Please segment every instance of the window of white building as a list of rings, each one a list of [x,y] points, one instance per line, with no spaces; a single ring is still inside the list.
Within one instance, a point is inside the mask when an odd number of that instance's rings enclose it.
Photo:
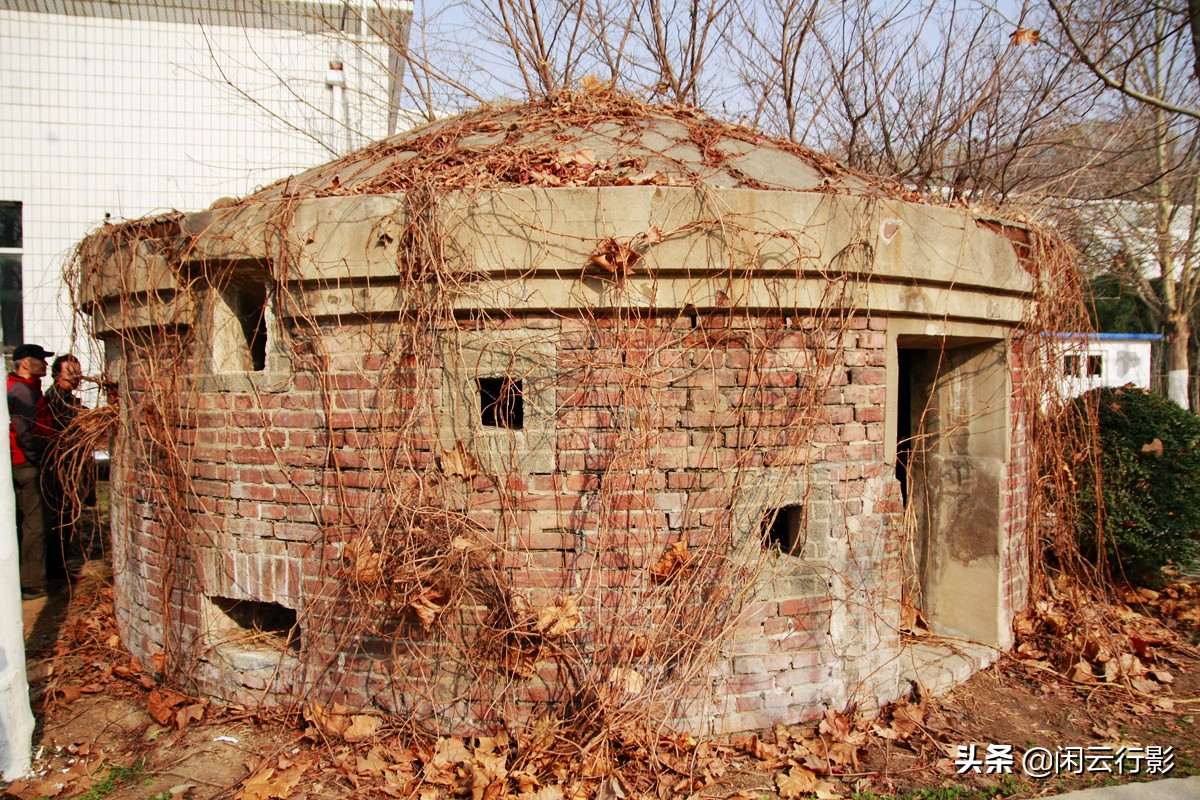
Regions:
[[[0,201],[0,339],[5,348],[11,349],[22,343],[24,339],[22,260],[23,245],[22,222],[22,203],[13,201]]]

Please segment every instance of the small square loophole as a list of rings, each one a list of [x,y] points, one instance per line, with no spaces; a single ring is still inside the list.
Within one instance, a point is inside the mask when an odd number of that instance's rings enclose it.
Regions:
[[[283,651],[289,650],[298,652],[300,648],[300,633],[296,611],[275,603],[219,597],[210,597],[211,604],[219,613],[216,622],[220,637],[224,640],[252,646],[258,646]]]
[[[514,380],[504,375],[504,377],[477,378],[480,406],[480,415],[483,426],[519,430],[523,428],[524,417],[522,380]]]
[[[804,545],[803,506],[796,504],[767,510],[762,519],[762,541],[764,549],[773,549],[787,555],[798,555]]]

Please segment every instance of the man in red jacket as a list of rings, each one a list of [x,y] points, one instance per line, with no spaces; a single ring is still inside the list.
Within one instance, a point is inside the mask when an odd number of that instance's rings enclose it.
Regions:
[[[46,595],[46,534],[45,505],[41,492],[39,467],[47,444],[47,431],[38,421],[38,406],[44,403],[41,388],[41,379],[47,372],[47,358],[54,354],[35,344],[22,344],[13,351],[14,371],[8,374],[7,389],[10,424],[10,445],[19,530],[20,572],[22,595],[25,600]]]

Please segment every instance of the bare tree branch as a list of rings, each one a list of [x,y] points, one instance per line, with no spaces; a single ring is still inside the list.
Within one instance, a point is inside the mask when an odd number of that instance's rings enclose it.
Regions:
[[[1139,102],[1156,107],[1168,112],[1200,119],[1200,108],[1194,104],[1172,100],[1162,92],[1156,92],[1145,86],[1139,87],[1130,81],[1127,72],[1117,75],[1103,63],[1116,51],[1112,42],[1116,38],[1108,33],[1091,37],[1100,39],[1099,53],[1094,55],[1089,47],[1091,40],[1082,39],[1078,29],[1082,26],[1071,15],[1063,0],[1047,0],[1074,55],[1103,84]],[[1186,14],[1190,29],[1193,49],[1193,72],[1200,81],[1200,0],[1188,0],[1187,10],[1178,13]],[[1130,24],[1145,23],[1145,14],[1159,14],[1165,10],[1160,4],[1134,16]],[[1156,34],[1159,39],[1181,33],[1183,26],[1173,26],[1170,30],[1156,26]],[[1131,57],[1122,62],[1136,61],[1139,48],[1135,48]],[[1101,20],[1093,26],[1114,25],[1114,22]]]

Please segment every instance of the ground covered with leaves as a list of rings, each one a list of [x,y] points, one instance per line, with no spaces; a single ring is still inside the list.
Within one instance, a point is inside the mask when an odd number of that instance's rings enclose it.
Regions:
[[[694,798],[938,798],[1036,797],[1084,786],[1153,777],[1086,770],[1036,779],[1021,771],[1022,755],[1031,750],[1144,753],[1170,747],[1171,778],[1200,773],[1200,651],[1196,649],[1200,586],[1188,582],[1126,594],[1125,601],[1104,609],[1072,607],[1072,592],[1062,588],[1024,620],[1019,651],[939,699],[916,696],[870,716],[828,711],[820,723],[718,738],[664,731],[652,740],[618,732],[582,747],[550,726],[480,738],[426,738],[380,717],[311,704],[292,716],[213,704],[165,685],[122,650],[113,617],[111,586],[104,569],[96,568],[67,595],[25,606],[36,717],[35,775],[7,786],[5,796],[20,798],[233,798],[237,800],[364,797],[552,800]],[[974,744],[982,759],[989,745],[1012,746],[1014,769],[960,773],[961,755]]]

